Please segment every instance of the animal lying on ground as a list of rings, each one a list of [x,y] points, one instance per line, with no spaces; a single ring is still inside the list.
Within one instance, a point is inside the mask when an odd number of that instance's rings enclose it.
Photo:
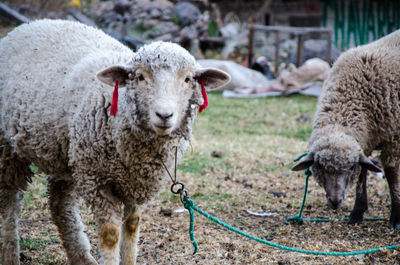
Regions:
[[[378,172],[382,170],[367,158],[375,150],[380,150],[380,158],[389,187],[391,198],[391,206],[390,227],[400,228],[400,181],[399,176],[400,152],[400,29],[370,44],[351,49],[346,52],[337,60],[324,84],[322,94],[319,100],[313,124],[313,129],[309,143],[309,153],[292,170],[301,170],[311,166],[312,173],[320,185],[325,188],[328,205],[333,208],[338,208],[343,204],[346,190],[352,182],[357,182],[355,206],[350,215],[349,223],[360,223],[363,219],[364,212],[368,209],[367,192],[367,170]]]
[[[204,103],[200,83],[204,84],[204,89],[214,89],[230,81],[230,76],[219,70],[200,67],[188,52],[176,44],[161,42],[155,42],[145,46],[135,53],[101,31],[78,23],[59,20],[42,20],[19,26],[0,41],[0,211],[3,238],[2,265],[19,264],[18,218],[24,191],[27,187],[27,182],[33,174],[29,169],[31,162],[48,175],[48,194],[52,218],[57,227],[70,264],[77,265],[98,264],[90,253],[90,244],[83,227],[78,208],[79,197],[83,197],[93,212],[98,226],[99,248],[102,256],[101,263],[109,265],[125,264],[135,264],[141,212],[145,204],[156,195],[168,179],[163,163],[171,170],[175,162],[174,151],[177,146],[179,160],[187,148],[191,137],[191,128],[200,106]]]
[[[304,62],[304,64],[298,68],[289,73],[283,72],[281,74],[278,78],[278,81],[284,90],[294,90],[298,89],[302,90],[310,86],[314,83],[319,81],[323,81],[327,78],[330,68],[329,64],[321,59],[317,58],[313,58]]]

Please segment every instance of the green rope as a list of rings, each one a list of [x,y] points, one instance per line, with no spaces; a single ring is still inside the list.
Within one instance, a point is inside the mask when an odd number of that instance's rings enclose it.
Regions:
[[[305,171],[306,176],[305,191],[303,197],[303,201],[300,209],[299,214],[292,217],[287,218],[287,222],[291,221],[295,221],[299,223],[302,223],[305,219],[302,218],[302,216],[306,199],[308,187],[308,182],[309,178],[312,174],[310,169],[308,167]]]
[[[308,155],[308,152],[306,152],[304,153],[297,158],[293,160],[295,161],[293,162],[296,162],[303,158],[304,156]]]
[[[349,256],[354,255],[367,254],[376,252],[388,249],[394,249],[400,247],[400,245],[393,245],[370,249],[358,251],[346,252],[332,252],[314,251],[295,248],[282,245],[261,239],[248,234],[225,223],[196,207],[193,201],[187,197],[183,198],[184,207],[189,210],[190,218],[189,233],[190,239],[194,247],[193,256],[198,250],[198,245],[195,239],[194,234],[194,214],[193,210],[196,211],[210,220],[222,226],[227,229],[250,239],[269,246],[288,251],[296,252],[306,254],[318,255],[331,256]],[[287,219],[287,221],[292,220],[301,222],[306,220],[313,222],[324,222],[333,221],[330,219],[322,219],[318,218],[314,219],[306,219],[302,218],[302,215],[304,207],[308,185],[308,180],[311,175],[311,171],[308,167],[305,171],[306,177],[305,192],[303,198],[303,202],[299,214],[293,217]],[[364,218],[364,220],[381,220],[384,218]],[[296,161],[308,154],[305,153],[295,160]],[[344,218],[345,221],[348,218]]]
[[[194,203],[190,199],[186,199],[184,202],[184,207],[189,210],[190,218],[189,233],[190,239],[194,247],[193,255],[197,252],[198,248],[198,245],[196,241],[195,242],[194,231],[194,214],[193,209]]]
[[[278,248],[284,250],[306,254],[320,255],[331,256],[346,256],[364,254],[372,253],[380,251],[387,249],[394,249],[399,247],[399,245],[394,245],[371,249],[359,251],[347,252],[330,252],[314,251],[306,250],[285,246],[275,243],[258,238],[248,234],[225,223],[205,212],[195,206],[193,201],[189,198],[185,198],[184,202],[185,208],[191,212],[196,211],[210,220],[220,225],[229,230],[239,234],[250,239],[266,245]],[[197,252],[198,247],[193,234],[193,229],[194,215],[190,213],[190,222],[189,233],[191,236],[191,240],[195,249],[193,255]]]

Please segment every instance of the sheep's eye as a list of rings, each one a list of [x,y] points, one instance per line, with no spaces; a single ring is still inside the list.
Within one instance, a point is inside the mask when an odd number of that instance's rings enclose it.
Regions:
[[[139,82],[140,81],[144,81],[145,79],[143,75],[141,73],[138,77]]]
[[[185,81],[187,84],[190,80],[190,78],[188,77],[186,77]]]
[[[351,166],[350,169],[351,170],[353,171],[355,169],[356,165],[355,164]]]

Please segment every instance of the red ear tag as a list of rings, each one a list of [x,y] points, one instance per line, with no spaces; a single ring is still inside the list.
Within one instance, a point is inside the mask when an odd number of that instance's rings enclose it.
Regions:
[[[110,115],[115,117],[117,115],[118,107],[118,86],[119,82],[120,81],[116,80],[115,86],[112,99],[111,107],[110,111]]]
[[[199,113],[200,113],[208,107],[208,99],[207,94],[205,88],[205,82],[203,79],[201,82],[201,91],[204,101],[203,105],[199,107]]]

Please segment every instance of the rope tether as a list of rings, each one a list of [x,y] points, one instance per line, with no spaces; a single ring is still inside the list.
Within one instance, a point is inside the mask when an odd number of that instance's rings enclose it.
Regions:
[[[335,256],[349,256],[354,255],[367,254],[376,252],[388,249],[394,249],[399,247],[400,245],[393,245],[370,249],[358,251],[344,252],[336,252],[314,251],[295,248],[282,245],[261,239],[248,234],[225,223],[221,221],[215,217],[203,211],[195,206],[194,202],[190,199],[186,191],[185,197],[181,195],[181,200],[183,203],[185,208],[189,211],[190,217],[189,233],[190,239],[194,247],[193,255],[198,251],[198,245],[194,236],[194,211],[196,211],[210,220],[218,224],[227,229],[250,239],[266,245],[278,248],[283,250],[301,253],[306,254],[316,255]],[[332,221],[329,219],[303,219],[302,215],[306,198],[307,189],[308,185],[308,180],[311,175],[311,171],[308,167],[305,171],[306,177],[305,193],[304,193],[302,206],[301,206],[299,214],[295,216],[287,219],[290,220],[295,220],[301,222],[305,220],[314,221]],[[367,220],[380,220],[383,218],[364,218]],[[297,159],[295,161],[300,159],[308,153],[305,153]],[[185,190],[182,182],[182,188],[177,191],[181,191]]]
[[[194,218],[193,209],[210,220],[216,223],[229,230],[239,234],[250,239],[266,245],[278,248],[283,250],[301,253],[306,254],[318,255],[333,256],[346,256],[364,254],[372,253],[380,251],[387,249],[394,249],[399,247],[399,245],[394,245],[371,249],[359,251],[347,252],[329,252],[317,251],[305,250],[286,246],[275,243],[258,238],[248,234],[225,223],[196,207],[191,199],[185,197],[184,202],[185,208],[189,210],[190,214],[190,223],[189,232],[191,241],[194,247],[193,255],[198,251],[198,245],[194,238],[193,229]]]

